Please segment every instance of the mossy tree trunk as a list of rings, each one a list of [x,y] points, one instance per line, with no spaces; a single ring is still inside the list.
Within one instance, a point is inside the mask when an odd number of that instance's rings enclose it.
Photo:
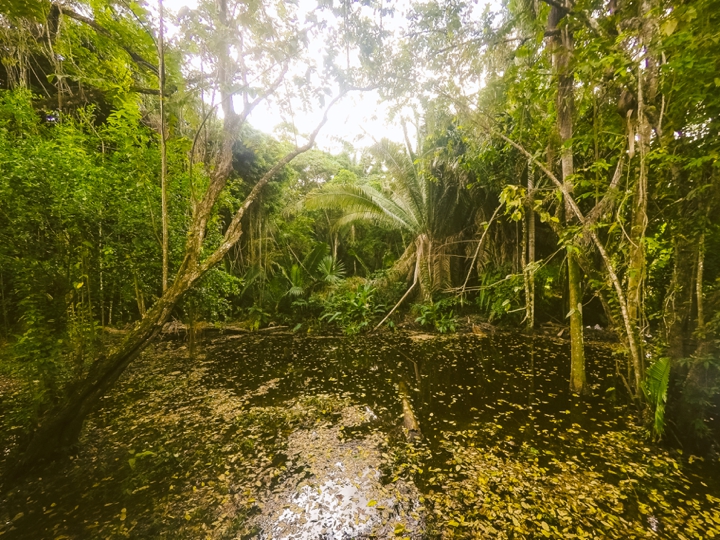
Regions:
[[[569,11],[570,5],[563,8],[553,5],[549,23],[553,25],[549,30],[555,35],[551,40],[553,68],[557,79],[557,126],[561,144],[561,159],[562,179],[567,193],[573,193],[574,166],[572,145],[574,104],[574,93],[573,89],[574,75],[572,66],[574,45],[573,35],[568,26],[559,24]],[[571,344],[571,364],[570,385],[571,391],[578,393],[587,392],[585,364],[582,306],[582,273],[578,261],[575,246],[568,246],[567,254],[568,268],[569,312]],[[566,200],[566,222],[569,227],[578,221],[570,208],[570,202]]]

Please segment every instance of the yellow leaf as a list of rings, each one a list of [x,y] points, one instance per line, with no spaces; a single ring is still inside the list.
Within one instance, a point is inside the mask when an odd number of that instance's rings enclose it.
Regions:
[[[677,27],[678,22],[674,19],[670,18],[665,21],[661,26],[661,30],[666,36],[670,36],[674,32]]]
[[[370,500],[367,504],[368,507],[372,507],[378,504],[376,500]]]

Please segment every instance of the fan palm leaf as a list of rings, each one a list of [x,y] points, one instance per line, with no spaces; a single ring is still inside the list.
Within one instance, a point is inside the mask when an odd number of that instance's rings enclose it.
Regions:
[[[307,198],[305,205],[311,209],[338,209],[343,213],[334,225],[341,227],[359,221],[365,221],[407,231],[415,239],[391,270],[390,275],[403,275],[420,284],[420,292],[427,298],[435,291],[449,284],[450,278],[450,254],[446,239],[461,231],[465,215],[461,210],[462,190],[459,182],[449,178],[449,174],[440,174],[437,178],[424,166],[423,157],[414,160],[402,146],[383,140],[369,150],[385,167],[389,174],[383,187],[379,189],[367,184],[328,184]],[[432,149],[424,154],[431,157],[427,165],[431,168],[438,159],[436,151]],[[452,171],[452,167],[445,166],[443,170]]]
[[[353,215],[355,219],[343,221],[342,225],[355,221],[370,221],[412,231],[416,227],[413,216],[409,215],[406,210],[394,200],[369,185],[334,185],[330,184],[308,197],[305,203],[309,209],[325,209],[334,208],[342,210],[345,215]]]

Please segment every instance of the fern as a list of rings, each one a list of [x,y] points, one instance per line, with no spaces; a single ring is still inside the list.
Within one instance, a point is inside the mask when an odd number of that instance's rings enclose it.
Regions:
[[[665,420],[665,410],[671,365],[671,361],[669,357],[662,357],[653,364],[647,369],[645,381],[643,385],[643,390],[647,400],[654,411],[652,430],[654,436],[659,438],[664,434]]]

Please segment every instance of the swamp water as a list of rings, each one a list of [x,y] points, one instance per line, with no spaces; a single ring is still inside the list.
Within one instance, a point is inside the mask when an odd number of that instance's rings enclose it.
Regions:
[[[683,455],[652,446],[634,424],[615,379],[615,359],[607,346],[588,347],[588,376],[593,396],[580,401],[567,391],[568,342],[535,337],[457,335],[448,337],[401,333],[388,336],[348,338],[258,334],[222,336],[207,340],[193,359],[179,340],[157,343],[128,373],[88,423],[77,455],[15,489],[3,492],[0,501],[0,538],[202,538],[329,539],[366,538],[709,538],[720,534],[719,460]]]

